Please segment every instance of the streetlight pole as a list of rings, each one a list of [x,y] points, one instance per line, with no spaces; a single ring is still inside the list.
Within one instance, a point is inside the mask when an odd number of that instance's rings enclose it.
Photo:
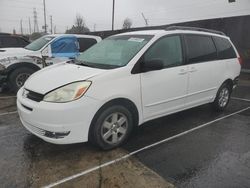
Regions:
[[[113,4],[112,15],[112,32],[114,29],[114,18],[115,4],[115,0],[113,0]]]
[[[46,18],[46,9],[45,0],[43,0],[44,12],[44,27],[45,33],[47,33],[47,29]]]

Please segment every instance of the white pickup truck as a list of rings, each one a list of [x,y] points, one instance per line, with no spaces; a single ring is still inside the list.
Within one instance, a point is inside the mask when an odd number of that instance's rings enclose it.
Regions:
[[[53,35],[47,35],[40,38],[34,41],[28,45],[24,48],[0,48],[0,89],[6,86],[12,91],[17,92],[19,88],[23,85],[27,78],[33,73],[48,65],[50,65],[67,60],[76,58],[79,54],[98,42],[100,42],[101,38],[97,36],[87,35],[61,34],[57,34]]]

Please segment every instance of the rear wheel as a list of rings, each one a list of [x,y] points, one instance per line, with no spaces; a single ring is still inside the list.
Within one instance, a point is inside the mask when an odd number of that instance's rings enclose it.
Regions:
[[[30,68],[24,67],[23,68],[19,68],[15,70],[9,75],[8,84],[10,90],[16,93],[24,84],[26,80],[27,80],[29,76],[35,72],[35,70]]]
[[[133,117],[131,113],[128,109],[124,107],[119,105],[114,105],[116,106],[111,106],[106,108],[99,113],[97,118],[96,119],[92,124],[90,132],[90,141],[101,148],[105,150],[113,149],[114,148],[119,146],[126,141],[132,130],[133,124]]]
[[[231,95],[232,88],[231,88],[229,84],[225,83],[219,88],[219,89],[216,97],[213,103],[213,105],[215,109],[215,110],[219,111],[223,111],[227,106],[229,102]]]

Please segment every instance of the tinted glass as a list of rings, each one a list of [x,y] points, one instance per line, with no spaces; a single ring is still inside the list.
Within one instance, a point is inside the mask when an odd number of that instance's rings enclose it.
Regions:
[[[180,36],[168,36],[170,37],[165,37],[156,42],[146,53],[144,56],[144,61],[146,62],[155,59],[159,59],[163,61],[164,65],[164,67],[169,67],[181,65],[183,63],[183,59],[182,50],[181,40]]]
[[[26,46],[29,44],[28,42],[21,38],[16,38],[18,42],[19,46],[25,47]]]
[[[196,63],[215,60],[217,59],[217,52],[213,41],[211,37],[210,36],[192,35],[186,35],[185,37],[187,50],[188,62],[191,63]]]
[[[18,43],[15,37],[3,37],[2,39],[2,43],[4,47],[18,47]]]
[[[78,38],[79,46],[80,47],[79,51],[82,52],[86,50],[93,45],[97,43],[98,42],[94,39],[88,38]]]
[[[237,58],[236,53],[233,47],[230,42],[226,39],[218,37],[213,37],[218,51],[218,58],[221,59],[226,59]]]

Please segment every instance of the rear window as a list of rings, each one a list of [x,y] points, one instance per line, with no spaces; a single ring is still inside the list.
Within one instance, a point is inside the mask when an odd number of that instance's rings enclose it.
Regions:
[[[237,56],[235,51],[233,47],[230,42],[226,39],[218,37],[213,37],[214,40],[218,51],[218,58],[221,59],[227,59],[236,58]]]
[[[15,37],[2,37],[1,40],[3,46],[6,47],[18,47],[18,43]]]
[[[97,43],[98,42],[94,39],[90,38],[78,38],[79,46],[80,47],[79,51],[82,52],[83,52],[89,48],[93,45]]]
[[[208,36],[196,35],[186,35],[185,38],[187,50],[188,63],[196,63],[215,60],[217,59],[217,53],[212,37]]]
[[[20,46],[24,47],[28,45],[30,43],[25,40],[21,38],[16,38]]]

